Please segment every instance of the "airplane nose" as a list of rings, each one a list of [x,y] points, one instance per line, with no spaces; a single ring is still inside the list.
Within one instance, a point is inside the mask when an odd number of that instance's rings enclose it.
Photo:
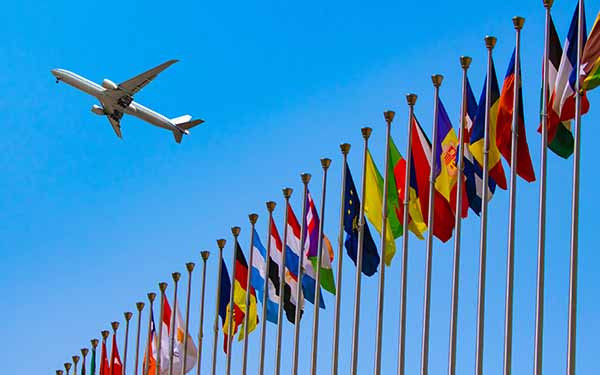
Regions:
[[[51,72],[53,75],[54,76],[58,78],[60,74],[60,69],[52,69]]]

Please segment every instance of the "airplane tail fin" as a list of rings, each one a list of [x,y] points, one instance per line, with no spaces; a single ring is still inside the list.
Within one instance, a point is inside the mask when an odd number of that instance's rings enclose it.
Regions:
[[[199,119],[195,120],[191,120],[192,117],[189,115],[184,115],[170,120],[176,125],[177,129],[173,130],[174,137],[176,142],[179,143],[181,142],[183,134],[189,134],[188,130],[204,122],[204,120]]]

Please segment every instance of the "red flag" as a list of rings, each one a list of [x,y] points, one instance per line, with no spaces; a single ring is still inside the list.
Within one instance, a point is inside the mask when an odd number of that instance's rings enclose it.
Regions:
[[[108,361],[106,344],[106,340],[104,338],[102,342],[101,355],[100,370],[99,375],[111,375],[110,373],[110,369]]]
[[[113,335],[112,346],[110,366],[110,374],[113,375],[123,375],[123,370],[121,361],[120,356],[118,350],[116,336],[116,331]]]

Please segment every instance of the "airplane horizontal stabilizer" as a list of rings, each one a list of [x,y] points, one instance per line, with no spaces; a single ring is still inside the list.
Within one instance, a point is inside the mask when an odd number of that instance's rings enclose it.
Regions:
[[[173,130],[174,138],[177,143],[181,143],[182,137],[184,133],[189,134],[188,130],[204,122],[204,120],[198,119],[181,123],[177,123],[177,129]]]

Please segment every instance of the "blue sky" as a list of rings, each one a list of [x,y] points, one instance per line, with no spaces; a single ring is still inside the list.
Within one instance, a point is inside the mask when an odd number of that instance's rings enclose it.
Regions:
[[[514,45],[513,15],[525,16],[522,61],[526,126],[534,164],[538,175],[540,142],[537,129],[544,14],[541,1],[379,2],[340,1],[270,2],[108,2],[8,2],[3,8],[0,78],[0,109],[4,123],[0,146],[0,273],[3,340],[0,345],[6,373],[52,373],[114,320],[119,320],[162,281],[170,281],[171,271],[185,272],[185,261],[200,263],[200,250],[209,249],[203,369],[208,370],[217,268],[215,238],[225,237],[231,242],[230,226],[242,226],[241,245],[247,252],[250,233],[247,214],[256,211],[260,216],[257,228],[264,243],[267,231],[266,200],[277,200],[276,221],[281,228],[283,217],[281,187],[295,187],[292,203],[300,211],[300,172],[313,172],[312,192],[318,205],[321,199],[319,157],[332,157],[325,228],[330,238],[337,238],[341,165],[339,142],[352,143],[349,163],[357,182],[360,175],[360,126],[373,126],[371,149],[377,164],[384,164],[384,109],[397,111],[392,134],[400,150],[406,149],[406,92],[418,93],[416,112],[426,131],[430,132],[433,106],[430,74],[439,73],[445,76],[440,95],[453,121],[458,118],[460,94],[460,54],[474,57],[469,76],[478,97],[485,70],[484,34],[498,36],[495,61],[501,83]],[[544,347],[544,374],[564,374],[566,355],[570,205],[572,161],[549,155],[548,222]],[[577,366],[579,374],[600,374],[596,345],[600,330],[595,271],[600,260],[593,228],[600,205],[595,198],[598,128],[597,92],[590,93],[591,109],[583,122]],[[136,100],[172,118],[186,113],[207,120],[178,146],[170,133],[129,117],[122,120],[123,141],[116,138],[106,120],[89,112],[94,99],[65,85],[56,85],[49,70],[60,66],[98,82],[107,77],[118,83],[173,57],[181,60],[136,96]],[[534,335],[538,184],[518,181],[517,233],[514,302],[514,373],[531,373]],[[500,374],[502,363],[508,192],[500,191],[490,203],[485,348],[485,374]],[[472,214],[463,225],[457,374],[472,373],[474,366],[479,219]],[[436,240],[433,259],[430,374],[446,372],[449,325],[452,246]],[[425,255],[425,243],[411,237],[409,258],[407,372],[414,375],[419,367]],[[396,370],[400,258],[396,258],[386,273],[383,370],[387,374]],[[359,373],[372,372],[377,278],[364,278]],[[343,262],[340,374],[349,372],[355,268],[346,256]],[[334,297],[325,295],[327,310],[321,314],[319,370],[329,371]],[[565,37],[575,1],[557,1],[552,12],[562,41]],[[309,370],[311,304],[302,323],[301,374]],[[290,369],[293,327],[285,324],[283,346],[283,370]],[[194,272],[192,332],[197,333],[200,272]],[[249,373],[256,372],[259,334],[251,335]],[[275,327],[269,324],[267,372],[272,372]],[[239,370],[242,345],[234,345],[234,374]],[[589,3],[587,9],[590,27],[597,11]],[[223,369],[225,356],[219,351],[219,369]],[[232,247],[224,252],[229,261]]]

